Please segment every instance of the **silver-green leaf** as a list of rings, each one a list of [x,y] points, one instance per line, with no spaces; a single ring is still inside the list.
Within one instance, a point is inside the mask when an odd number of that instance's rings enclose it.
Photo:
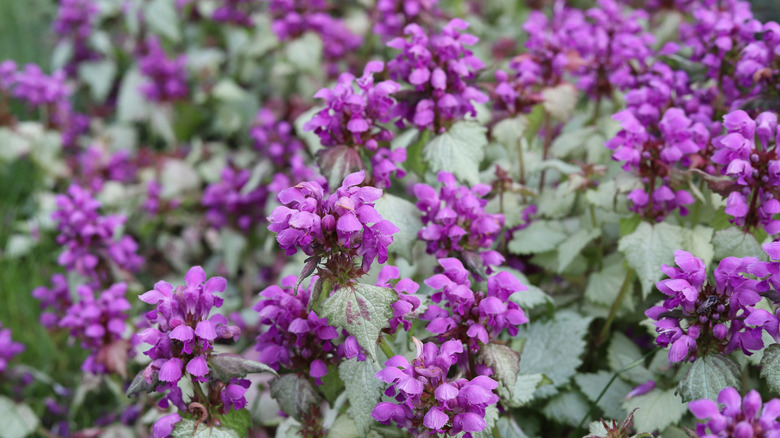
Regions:
[[[741,386],[741,372],[740,367],[732,358],[717,354],[713,354],[697,358],[682,380],[678,384],[677,391],[685,402],[701,399],[707,399],[716,400],[719,393],[722,389],[731,386],[739,390]]]
[[[3,420],[2,432],[0,434],[4,438],[22,438],[31,434],[37,429],[39,423],[39,419],[28,405],[23,403],[17,404],[9,398],[4,396],[0,396],[0,416]]]
[[[376,357],[376,344],[381,330],[389,326],[389,321],[393,314],[391,304],[397,300],[397,293],[388,288],[358,283],[349,286],[342,287],[324,301],[321,306],[321,317],[327,317],[330,325],[344,329],[356,338],[358,342],[372,357]]]
[[[384,193],[382,197],[375,202],[375,208],[384,220],[388,220],[401,230],[393,235],[393,241],[387,249],[394,252],[411,262],[412,260],[412,247],[417,240],[417,233],[422,227],[421,214],[418,208],[412,203],[405,199],[392,195],[388,193]]]
[[[640,281],[643,297],[647,297],[656,282],[660,280],[663,274],[660,268],[664,264],[674,264],[674,251],[683,247],[684,239],[681,227],[664,223],[660,223],[652,225],[646,222],[641,222],[634,232],[621,238],[618,247],[619,251],[623,253],[630,267],[635,270]]]
[[[455,177],[472,185],[479,183],[479,167],[484,157],[484,151],[487,144],[486,129],[477,123],[472,121],[457,122],[447,131],[433,138],[423,149],[423,158],[433,172],[446,171],[452,173]]]
[[[687,411],[687,403],[682,402],[672,389],[664,391],[656,389],[644,394],[625,401],[623,405],[624,409],[628,412],[636,410],[634,414],[634,423],[636,431],[647,432],[651,432],[656,430],[663,431],[667,426],[677,423]]]
[[[764,350],[762,359],[760,364],[761,368],[761,377],[765,378],[770,389],[776,393],[780,393],[780,344],[775,343],[775,344],[770,345]]]
[[[371,412],[381,396],[384,388],[384,383],[376,378],[376,373],[380,370],[380,366],[373,360],[358,361],[354,358],[342,362],[339,367],[339,375],[345,386],[350,405],[348,412],[350,416],[355,422],[363,437],[368,433],[374,420],[371,416]]]

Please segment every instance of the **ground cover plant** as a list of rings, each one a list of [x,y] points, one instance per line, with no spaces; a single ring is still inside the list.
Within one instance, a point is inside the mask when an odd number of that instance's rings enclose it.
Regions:
[[[780,437],[780,127],[780,25],[741,0],[460,1],[456,0],[40,0],[35,12],[1,4],[35,32],[0,49],[18,54],[0,62],[0,437],[505,437]]]

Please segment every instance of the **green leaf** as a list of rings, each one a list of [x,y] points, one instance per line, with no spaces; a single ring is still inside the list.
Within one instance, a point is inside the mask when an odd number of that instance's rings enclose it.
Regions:
[[[713,354],[696,359],[684,377],[679,383],[677,389],[683,401],[687,402],[692,400],[705,399],[717,400],[717,396],[722,389],[731,386],[739,390],[741,386],[741,372],[740,367],[732,358],[717,354]]]
[[[381,396],[385,386],[384,382],[377,379],[376,374],[381,368],[374,360],[368,359],[362,362],[354,358],[342,362],[339,367],[339,376],[345,384],[350,406],[347,411],[357,425],[362,435],[366,435],[374,421],[371,416],[371,412]]]
[[[623,406],[626,411],[630,412],[637,409],[634,415],[635,430],[649,432],[657,430],[662,431],[669,425],[678,423],[684,414],[687,413],[687,404],[682,402],[679,396],[676,395],[674,390],[668,390],[664,391],[656,389],[643,395],[637,396],[625,401]]]
[[[617,297],[624,281],[627,273],[622,263],[609,263],[610,257],[605,264],[605,268],[599,272],[591,274],[588,278],[585,294],[586,298],[593,303],[608,307],[612,305]]]
[[[153,0],[146,4],[144,17],[149,26],[155,33],[160,34],[172,41],[177,42],[181,39],[178,16],[173,0]]]
[[[526,228],[521,230],[515,234],[508,246],[509,251],[515,254],[523,255],[540,253],[556,249],[567,237],[561,224],[555,221],[535,221]]]
[[[242,435],[238,433],[233,429],[228,427],[209,427],[204,423],[197,424],[199,423],[197,421],[189,418],[184,418],[178,423],[177,423],[171,435],[172,438],[240,438]]]
[[[593,240],[597,238],[601,235],[601,228],[591,229],[582,228],[558,246],[558,273],[563,272],[571,263],[577,255],[581,253],[584,248]]]
[[[482,363],[493,368],[493,378],[509,390],[511,395],[514,388],[520,370],[519,365],[520,357],[519,353],[504,345],[491,342],[482,347],[478,354],[478,360]]]
[[[136,121],[148,118],[149,106],[140,90],[146,80],[138,70],[134,68],[125,74],[119,90],[117,105],[117,117],[119,121]]]
[[[573,312],[567,311],[557,312],[554,319],[534,322],[521,326],[517,338],[526,338],[522,353],[520,363],[520,368],[524,374],[543,373],[552,380],[553,386],[541,386],[537,391],[542,396],[550,395],[554,393],[553,389],[566,384],[576,372],[581,363],[580,355],[584,352],[585,346],[584,336],[591,321],[590,317],[583,317]]]
[[[567,121],[570,117],[575,108],[579,94],[576,88],[572,84],[565,83],[557,86],[543,89],[541,94],[544,100],[543,105],[544,109],[553,117],[561,121]]]
[[[583,395],[576,391],[567,391],[554,396],[543,409],[542,413],[551,420],[572,426],[577,426],[585,415],[587,415],[589,408],[589,404],[587,400]]]
[[[622,406],[625,396],[631,391],[632,386],[617,378],[609,387],[597,404],[608,418],[624,418],[626,414]],[[579,374],[573,378],[582,391],[591,402],[596,402],[596,399],[612,377],[613,373],[601,370],[597,373]]]
[[[354,420],[347,415],[343,414],[338,416],[333,426],[328,431],[327,438],[360,438],[366,435],[360,433]]]
[[[501,417],[496,421],[496,428],[498,431],[498,435],[502,438],[529,438],[517,424],[513,418]]]
[[[600,184],[594,189],[589,189],[585,194],[586,200],[592,205],[607,211],[614,211],[619,204],[618,201],[618,191],[616,182],[612,180],[609,180],[598,183]]]
[[[321,61],[323,49],[323,43],[321,38],[316,34],[312,32],[306,32],[301,36],[292,40],[285,45],[284,52],[289,62],[295,66],[298,70],[308,72],[315,72],[321,70]]]
[[[249,428],[252,426],[252,419],[248,409],[242,409],[238,410],[232,409],[225,414],[219,416],[222,427],[231,429],[241,436],[247,436]]]
[[[237,273],[243,258],[242,255],[247,247],[247,236],[229,227],[223,227],[220,231],[220,238],[221,247],[224,257],[225,268],[230,276],[234,277]]]
[[[4,396],[0,396],[0,416],[3,420],[2,433],[2,438],[21,438],[32,434],[37,428],[39,424],[39,419],[28,405],[23,403],[17,404],[9,398]]]
[[[752,234],[743,232],[742,230],[736,227],[729,227],[729,228],[715,232],[713,237],[714,253],[715,260],[721,260],[727,257],[756,257],[763,261],[768,261],[767,255],[762,249],[760,244]]]
[[[224,382],[229,382],[231,378],[237,377],[242,378],[248,374],[268,372],[277,375],[277,372],[265,364],[245,358],[240,355],[232,353],[224,353],[220,354],[214,354],[210,356],[208,360],[210,378]]]
[[[498,419],[499,415],[498,410],[496,404],[491,404],[493,405],[488,405],[485,409],[484,419],[486,423],[486,428],[481,431],[476,432],[472,434],[473,438],[494,438],[492,433],[492,429]]]
[[[275,379],[270,382],[270,389],[271,395],[277,402],[282,411],[294,418],[303,421],[302,419],[307,415],[312,406],[319,403],[320,398],[309,380],[303,376],[296,374],[285,374]]]
[[[621,332],[613,332],[607,352],[607,360],[610,367],[613,371],[618,371],[638,360],[643,356],[642,352],[634,342]],[[654,379],[655,377],[647,368],[642,365],[638,365],[621,373],[620,377],[634,384],[641,384]]]
[[[92,98],[96,101],[103,102],[110,91],[115,79],[117,71],[116,63],[108,58],[100,61],[86,62],[79,65],[78,73],[80,78],[89,85]]]
[[[538,201],[538,214],[543,217],[552,218],[556,219],[568,216],[574,205],[576,200],[576,192],[569,190],[569,185],[561,183],[553,190],[549,188],[543,192]]]
[[[472,185],[479,183],[479,167],[484,157],[484,151],[487,144],[486,129],[474,121],[462,121],[454,124],[448,131],[433,138],[423,149],[423,158],[432,172],[446,171],[451,173],[460,180]]]
[[[683,247],[684,237],[681,227],[664,223],[659,223],[652,225],[646,222],[641,222],[634,232],[621,238],[618,247],[619,251],[623,253],[630,267],[635,270],[639,278],[644,299],[652,291],[655,283],[662,278],[661,265],[666,264],[672,265],[674,261],[674,251]]]
[[[364,169],[364,165],[359,153],[356,149],[345,145],[340,145],[321,149],[317,153],[317,163],[323,175],[328,179],[328,183],[330,187],[339,187],[348,175]]]
[[[550,153],[554,156],[561,157],[565,157],[573,151],[581,150],[591,136],[592,136],[597,132],[597,128],[593,126],[586,126],[586,127],[563,133],[554,139],[550,146]]]
[[[776,393],[780,393],[780,344],[774,343],[765,348],[763,352],[763,357],[760,364],[761,368],[761,377],[765,378],[770,389]]]
[[[392,289],[359,283],[341,288],[323,302],[321,309],[321,316],[327,318],[330,325],[344,329],[352,335],[356,337],[359,344],[368,351],[371,357],[376,357],[376,342],[381,330],[389,326],[389,321],[393,314],[391,304],[397,300],[397,293]]]
[[[413,204],[407,200],[384,192],[382,197],[375,202],[375,208],[382,218],[388,220],[401,230],[393,236],[393,240],[388,249],[405,258],[407,261],[412,262],[412,247],[417,240],[417,233],[422,227],[421,214],[418,208]]]
[[[714,248],[712,243],[712,239],[714,230],[709,227],[701,225],[696,225],[694,229],[683,228],[683,233],[684,241],[681,249],[685,249],[703,260],[705,265],[709,266],[713,260],[714,252]]]
[[[528,119],[524,116],[516,116],[518,117],[504,119],[495,124],[491,130],[491,138],[498,142],[510,151],[515,151],[517,147],[519,147],[518,143],[522,137],[528,125]]]
[[[517,375],[513,386],[511,392],[499,386],[499,393],[502,398],[502,402],[508,406],[513,407],[520,407],[532,401],[535,397],[536,389],[543,385],[553,383],[543,374],[538,373],[534,374],[521,374]]]

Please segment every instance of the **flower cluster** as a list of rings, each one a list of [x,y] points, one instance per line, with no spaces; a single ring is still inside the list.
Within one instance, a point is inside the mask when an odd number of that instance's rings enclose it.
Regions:
[[[342,60],[352,51],[360,47],[363,41],[361,37],[353,33],[345,26],[344,22],[328,13],[328,5],[326,0],[269,0],[269,10],[273,18],[272,29],[279,39],[283,41],[296,38],[308,31],[318,34],[323,42],[323,56],[328,64],[327,68],[329,76],[335,76],[339,73],[338,61]]]
[[[373,32],[381,37],[383,41],[402,36],[404,28],[409,24],[414,23],[419,23],[429,18],[437,17],[442,14],[438,7],[438,0],[407,0],[403,1],[395,0],[378,0],[374,8],[372,16],[374,23]]]
[[[325,267],[337,282],[348,280],[368,271],[375,259],[383,264],[387,259],[387,248],[398,229],[390,222],[381,218],[372,203],[381,197],[383,190],[368,186],[360,187],[365,178],[365,171],[347,175],[340,187],[326,199],[323,188],[316,182],[303,182],[281,192],[277,198],[282,205],[276,208],[269,217],[269,229],[277,234],[277,241],[289,256],[300,250],[310,256],[328,258]],[[355,272],[354,261],[357,256],[362,256],[362,268]]]
[[[0,324],[0,374],[2,374],[6,369],[10,361],[17,355],[25,350],[25,345],[12,341],[12,333],[10,328],[2,328],[2,324]]]
[[[408,331],[411,326],[410,316],[420,307],[420,299],[413,295],[419,288],[419,284],[410,279],[406,278],[401,279],[392,286],[390,280],[401,278],[399,268],[389,265],[382,267],[378,275],[376,285],[383,287],[391,287],[398,295],[398,300],[392,303],[393,316],[389,321],[389,327],[387,330],[389,334],[395,333],[401,324],[404,330]]]
[[[490,185],[478,184],[469,189],[465,186],[459,186],[454,176],[450,172],[440,171],[437,180],[443,184],[439,192],[425,184],[419,183],[414,186],[414,194],[418,198],[417,207],[423,212],[422,219],[424,226],[418,233],[418,237],[427,243],[427,252],[439,258],[449,256],[462,258],[471,268],[479,259],[484,266],[499,266],[504,260],[503,256],[496,251],[490,249],[504,227],[504,215],[486,213],[484,208],[488,201],[484,198],[490,191]]]
[[[388,68],[393,79],[411,84],[417,97],[412,96],[399,102],[399,112],[403,119],[421,129],[432,129],[437,133],[446,130],[447,124],[453,121],[461,119],[468,115],[475,116],[476,112],[472,102],[483,103],[488,102],[488,96],[470,84],[485,64],[466,48],[476,43],[479,38],[463,32],[470,25],[463,20],[457,18],[450,21],[440,33],[429,37],[423,28],[415,23],[406,26],[404,33],[409,39],[398,37],[388,41],[387,46],[402,51],[396,58],[388,62]]]
[[[294,136],[292,125],[286,121],[277,119],[271,109],[267,108],[263,108],[258,113],[254,123],[250,130],[250,135],[254,143],[255,149],[264,157],[268,159],[276,166],[281,168],[292,165],[293,160],[301,158],[300,153],[305,150],[305,146],[301,140]]]
[[[172,402],[184,411],[181,392],[176,383],[187,373],[196,381],[206,381],[209,370],[208,360],[213,350],[213,343],[219,340],[235,340],[241,335],[238,327],[228,325],[227,318],[220,314],[209,315],[213,308],[221,307],[224,300],[215,294],[225,291],[227,281],[221,277],[214,277],[207,279],[204,270],[198,266],[190,269],[185,276],[185,285],[175,287],[164,281],[158,282],[153,289],[139,296],[144,303],[156,305],[156,309],[146,314],[147,321],[156,326],[151,327],[138,334],[141,340],[152,347],[144,353],[152,359],[144,372],[144,377],[149,384],[159,380],[162,389],[171,389],[162,403]],[[227,386],[222,391],[229,391]]]
[[[67,278],[61,274],[54,274],[51,278],[52,287],[39,286],[32,291],[32,296],[41,302],[41,308],[48,309],[40,315],[40,323],[47,328],[52,328],[56,326],[59,320],[66,312],[72,304]]]
[[[556,7],[553,14],[550,18],[540,11],[532,11],[523,25],[523,30],[527,33],[528,37],[526,44],[527,53],[518,58],[515,70],[522,73],[522,83],[529,84],[538,83],[548,86],[554,86],[562,82],[566,72],[574,72],[581,68],[583,62],[579,54],[586,51],[591,38],[590,30],[586,24],[583,12],[577,8]]]
[[[121,269],[135,271],[142,265],[143,259],[136,253],[138,246],[132,237],[125,235],[118,240],[114,238],[116,231],[125,221],[125,217],[116,215],[100,216],[98,210],[101,203],[94,199],[90,193],[76,185],[71,185],[66,194],[61,194],[56,196],[57,210],[51,215],[58,225],[57,243],[65,247],[57,262],[68,270],[74,270],[80,274],[95,281],[104,281],[106,276],[105,268],[98,265],[102,263],[112,263]]]
[[[244,231],[248,230],[253,226],[264,220],[266,202],[269,195],[267,188],[260,184],[253,188],[247,186],[251,179],[253,173],[249,170],[237,170],[230,166],[226,166],[222,172],[220,180],[207,186],[203,194],[201,202],[207,209],[206,218],[215,228],[221,228],[227,225],[231,219],[235,221],[235,226]]]
[[[73,53],[65,70],[71,76],[75,75],[79,66],[82,62],[97,59],[100,55],[89,46],[89,39],[93,31],[95,20],[99,12],[99,6],[92,0],[61,0],[56,18],[53,25],[55,33],[64,41],[71,45]]]
[[[239,26],[248,27],[253,27],[253,21],[251,17],[251,8],[253,1],[251,0],[222,0],[221,4],[212,12],[212,19],[217,22],[234,24]]]
[[[763,24],[763,35],[747,44],[741,51],[739,60],[735,63],[734,74],[737,80],[737,85],[745,89],[751,90],[748,94],[760,94],[761,90],[777,92],[780,86],[779,76],[780,60],[780,24],[773,22]],[[753,89],[754,85],[761,88]]]
[[[777,420],[780,415],[780,400],[774,398],[762,406],[761,394],[754,390],[749,391],[742,399],[734,387],[726,387],[719,392],[717,399],[717,405],[714,401],[707,399],[696,400],[689,403],[689,409],[698,419],[709,421],[697,425],[696,430],[697,436],[707,438],[748,437],[767,438],[780,436],[780,424]],[[724,405],[720,409],[718,404]]]
[[[671,278],[656,283],[658,290],[670,297],[660,306],[654,306],[644,313],[654,321],[658,335],[656,342],[663,347],[670,346],[669,357],[670,362],[690,361],[714,352],[727,354],[738,349],[749,355],[753,351],[763,348],[762,327],[749,327],[760,322],[752,315],[755,311],[754,307],[761,299],[760,293],[769,288],[764,282],[746,277],[748,273],[761,273],[764,264],[754,257],[739,258],[729,257],[723,259],[714,271],[715,284],[706,283],[706,268],[702,260],[685,251],[677,250],[675,256],[676,267],[664,265],[661,270]]]
[[[497,382],[486,376],[478,376],[470,380],[463,378],[448,378],[451,366],[457,363],[459,354],[463,352],[463,344],[457,340],[450,340],[442,344],[440,349],[434,342],[423,345],[418,341],[418,355],[411,363],[402,356],[394,356],[385,363],[385,368],[377,373],[377,378],[391,385],[384,393],[389,397],[394,397],[397,402],[382,401],[372,410],[372,417],[384,425],[394,422],[400,427],[409,430],[416,435],[431,434],[445,434],[452,437],[464,432],[464,437],[471,438],[473,432],[478,432],[486,429],[485,409],[499,400],[493,391],[497,386]]]
[[[319,384],[328,371],[327,365],[334,362],[336,349],[334,343],[339,334],[336,328],[328,325],[327,318],[319,318],[313,310],[308,310],[311,297],[311,290],[317,279],[313,278],[307,288],[301,287],[295,292],[296,276],[288,276],[281,280],[281,287],[273,285],[260,292],[262,299],[253,307],[258,313],[260,323],[269,327],[257,337],[256,349],[259,353],[259,360],[277,370],[283,367],[293,370],[307,370],[310,376]]]
[[[733,217],[732,222],[745,228],[761,226],[768,234],[780,233],[780,221],[774,218],[775,214],[780,213],[780,202],[776,197],[777,188],[780,184],[780,161],[777,156],[776,139],[779,133],[777,114],[772,112],[765,112],[758,115],[755,120],[742,110],[737,110],[724,116],[724,123],[727,133],[714,139],[713,143],[715,150],[712,156],[712,161],[721,165],[721,172],[732,177],[735,183],[722,191],[724,195],[728,193],[725,212]]]
[[[437,335],[439,340],[450,339],[459,339],[475,352],[483,345],[496,338],[505,328],[512,337],[518,334],[518,326],[529,321],[521,307],[508,298],[515,293],[528,289],[509,272],[500,272],[487,279],[487,292],[472,289],[469,273],[458,259],[444,258],[438,261],[444,272],[433,276],[425,280],[426,285],[437,291],[430,297],[435,304],[430,304],[421,319],[428,321],[427,330]]]
[[[179,100],[186,98],[190,92],[187,83],[186,58],[183,54],[173,59],[168,58],[157,37],[148,37],[143,47],[143,53],[139,60],[139,68],[147,80],[140,89],[148,99],[155,102],[167,102]]]
[[[129,151],[121,150],[112,153],[99,145],[91,145],[77,154],[69,163],[73,167],[74,180],[94,193],[100,192],[106,181],[115,181],[125,183],[129,183],[136,177],[137,167],[133,161]]]
[[[125,322],[128,316],[126,312],[132,307],[125,297],[127,287],[126,283],[116,283],[100,293],[99,297],[95,298],[95,292],[90,286],[82,285],[77,288],[78,300],[70,306],[59,322],[59,326],[70,330],[71,335],[81,341],[82,347],[90,351],[90,355],[82,365],[82,370],[96,374],[108,372],[118,372],[123,375],[129,344],[124,338],[126,327]]]

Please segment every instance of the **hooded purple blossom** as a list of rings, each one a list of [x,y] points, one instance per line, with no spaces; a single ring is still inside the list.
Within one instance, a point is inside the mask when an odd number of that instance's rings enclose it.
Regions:
[[[454,176],[450,172],[440,171],[437,180],[443,184],[439,192],[430,186],[421,183],[414,185],[414,193],[418,199],[417,206],[423,213],[422,218],[424,226],[418,233],[418,237],[427,243],[427,252],[439,258],[453,256],[463,259],[469,266],[477,260],[470,260],[477,257],[484,266],[499,266],[504,260],[503,256],[491,248],[500,234],[505,222],[503,215],[486,213],[484,208],[488,201],[485,197],[491,190],[488,185],[478,184],[470,188],[458,185]]]
[[[187,83],[186,59],[183,54],[174,59],[168,58],[158,38],[154,37],[148,37],[144,46],[144,52],[139,58],[139,68],[148,81],[140,89],[151,102],[167,102],[180,100],[186,98],[190,92]]]
[[[381,37],[384,42],[393,38],[403,36],[403,30],[408,24],[415,23],[419,24],[424,20],[430,20],[439,18],[442,14],[438,4],[438,0],[378,0],[375,5],[372,16],[374,21],[373,32]]]
[[[98,211],[100,204],[90,193],[76,185],[71,185],[66,194],[61,194],[56,197],[57,209],[51,216],[57,223],[58,232],[57,243],[65,247],[57,260],[59,264],[69,270],[74,270],[80,274],[95,281],[104,281],[107,274],[106,268],[98,264],[111,262],[121,269],[133,272],[137,271],[144,261],[137,253],[138,245],[131,236],[123,236],[118,241],[114,238],[116,231],[125,221],[125,217],[117,215],[100,216]]]
[[[468,272],[460,261],[454,258],[443,258],[438,261],[444,271],[425,280],[426,285],[437,291],[431,296],[431,300],[438,304],[431,304],[421,318],[429,322],[425,329],[439,336],[439,340],[455,338],[464,342],[475,353],[481,346],[496,338],[505,328],[511,336],[517,336],[518,326],[529,321],[519,304],[509,300],[510,295],[528,289],[508,272],[500,272],[487,279],[487,293],[480,290],[472,290]]]
[[[54,274],[51,278],[52,287],[39,286],[32,291],[32,296],[41,302],[41,309],[48,309],[40,315],[40,323],[45,327],[50,329],[56,326],[59,320],[65,313],[72,303],[67,278],[62,274]]]
[[[777,155],[776,140],[780,133],[778,126],[777,114],[770,112],[763,112],[754,119],[741,109],[724,115],[724,123],[727,133],[712,140],[715,150],[712,156],[712,161],[720,165],[722,174],[731,176],[735,180],[728,193],[725,212],[733,217],[732,222],[742,227],[755,227],[760,226],[769,234],[780,233],[780,220],[774,218],[780,211],[780,201],[776,199],[774,187],[780,186],[780,160]]]
[[[251,181],[252,173],[249,169],[239,170],[229,165],[223,169],[220,180],[210,184],[205,189],[201,202],[208,210],[205,218],[215,227],[219,229],[227,225],[232,225],[243,231],[248,231],[254,226],[264,221],[266,203],[270,193],[268,185],[258,184],[253,188],[246,186]]]
[[[221,0],[221,4],[212,12],[212,19],[217,22],[233,24],[239,26],[250,28],[254,25],[251,15],[253,0]]]
[[[361,171],[347,176],[341,186],[332,194],[326,198],[323,188],[316,182],[304,182],[283,191],[279,194],[278,199],[282,206],[276,208],[268,218],[271,223],[269,229],[277,234],[277,240],[288,255],[295,254],[299,249],[309,256],[321,257],[336,262],[352,263],[358,256],[362,256],[362,272],[367,272],[375,259],[384,264],[387,259],[387,248],[398,228],[378,214],[373,204],[382,194],[382,190],[369,186],[359,187],[365,178],[365,172]]]
[[[78,71],[78,67],[82,62],[99,59],[100,55],[89,45],[89,39],[93,32],[96,18],[100,11],[99,6],[92,0],[60,0],[59,7],[53,26],[54,31],[60,39],[61,43],[68,43],[72,48],[72,55],[65,69],[69,76],[75,76]]]
[[[25,345],[12,341],[12,333],[10,328],[2,328],[2,324],[0,322],[0,376],[6,369],[8,364],[13,358],[15,356],[25,350]]]
[[[400,272],[398,268],[394,266],[386,265],[379,271],[376,286],[389,287],[395,290],[398,295],[398,299],[391,304],[393,311],[393,316],[389,322],[388,332],[392,334],[396,332],[399,325],[402,325],[404,330],[408,331],[411,326],[412,313],[417,310],[421,304],[420,299],[413,295],[419,288],[419,284],[407,278],[401,279],[393,286],[389,280],[400,279]]]
[[[81,342],[82,347],[90,351],[90,355],[82,365],[82,370],[95,374],[117,371],[115,365],[107,362],[107,355],[109,350],[117,347],[124,348],[117,341],[123,340],[126,329],[127,312],[132,307],[125,297],[127,287],[126,283],[118,283],[110,286],[96,297],[93,289],[83,284],[77,288],[79,300],[71,305],[59,322],[59,326],[70,330],[71,335]]]
[[[235,326],[229,326],[226,318],[220,314],[210,315],[212,309],[222,305],[223,299],[215,294],[225,291],[227,281],[221,277],[213,277],[208,280],[202,267],[194,266],[185,275],[185,285],[175,287],[164,281],[158,282],[153,289],[139,296],[142,302],[156,305],[156,309],[145,315],[151,326],[138,335],[143,342],[152,346],[146,353],[152,360],[143,373],[146,381],[150,383],[158,379],[162,384],[161,389],[172,389],[166,397],[183,409],[181,394],[176,385],[178,381],[188,373],[195,381],[205,381],[209,372],[207,361],[213,349],[213,343],[218,340],[237,340],[240,335],[240,329]]]
[[[456,18],[450,21],[439,34],[428,36],[423,28],[415,23],[407,25],[403,32],[409,39],[399,37],[388,41],[387,46],[402,51],[396,58],[388,62],[388,69],[392,78],[410,84],[418,97],[410,96],[399,103],[399,111],[403,119],[421,129],[432,129],[436,132],[443,132],[450,122],[462,119],[468,115],[477,115],[473,103],[484,103],[488,101],[487,95],[471,85],[479,71],[485,66],[467,47],[475,44],[479,38],[463,32],[470,25],[462,19]]]
[[[339,337],[337,329],[328,325],[327,318],[319,318],[313,310],[308,310],[312,286],[316,283],[317,277],[313,277],[308,287],[299,287],[296,294],[294,288],[297,280],[295,276],[288,276],[281,280],[281,287],[273,285],[260,292],[261,300],[252,308],[258,312],[260,325],[269,327],[258,336],[255,348],[259,353],[259,360],[278,371],[282,367],[293,370],[297,370],[302,367],[319,383],[327,371],[326,363],[334,363],[335,339]]]
[[[396,355],[385,362],[385,368],[377,373],[376,378],[390,384],[385,393],[388,397],[393,397],[396,401],[382,401],[372,410],[372,417],[377,421],[384,424],[396,423],[398,427],[411,431],[415,435],[444,433],[448,436],[455,436],[462,432],[466,438],[472,438],[472,433],[484,430],[487,426],[484,418],[486,408],[498,401],[498,396],[492,392],[499,384],[488,376],[479,376],[470,380],[463,378],[447,378],[451,367],[457,363],[459,354],[463,353],[463,344],[457,340],[450,340],[443,343],[440,349],[433,343],[423,344],[415,340],[418,346],[417,358],[410,363],[405,357]]]
[[[697,425],[696,432],[699,437],[708,438],[780,438],[780,424],[777,420],[780,415],[780,400],[774,398],[762,406],[761,396],[756,390],[751,390],[742,398],[736,389],[732,387],[726,387],[718,394],[717,405],[713,400],[706,399],[691,401],[688,406],[691,412],[699,419],[709,421]]]
[[[762,299],[759,293],[769,289],[762,281],[748,278],[744,275],[762,270],[763,263],[752,257],[739,258],[729,257],[723,259],[714,271],[715,284],[706,283],[706,268],[702,260],[684,251],[679,250],[675,252],[676,267],[664,265],[661,270],[670,277],[657,283],[658,290],[670,297],[661,305],[649,309],[644,313],[654,321],[658,335],[656,342],[663,347],[669,346],[669,358],[670,362],[691,361],[703,355],[718,353],[728,354],[740,348],[747,355],[763,348],[762,327],[752,315],[756,310],[754,306]]]

